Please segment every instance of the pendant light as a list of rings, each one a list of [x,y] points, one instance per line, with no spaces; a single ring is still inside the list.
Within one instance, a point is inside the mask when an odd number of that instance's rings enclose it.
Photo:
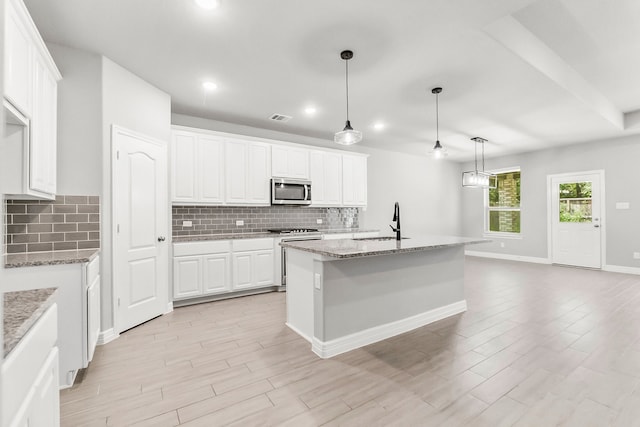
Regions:
[[[342,131],[335,133],[334,138],[335,143],[343,145],[352,145],[362,141],[362,132],[353,129],[349,119],[349,96],[348,73],[348,61],[353,58],[353,52],[350,50],[345,50],[341,52],[340,56],[345,62],[346,74],[345,72],[346,78],[345,80],[346,84],[346,121],[344,129]]]
[[[488,140],[478,137],[474,137],[470,139],[474,141],[475,155],[475,170],[463,172],[462,179],[462,186],[472,188],[496,188],[497,180],[497,176],[484,171],[484,144]],[[478,170],[477,147],[479,143],[481,146],[481,150],[482,170]]]
[[[448,154],[441,144],[439,140],[439,109],[438,96],[442,91],[442,87],[433,88],[431,92],[436,95],[436,142],[433,148],[430,153],[434,156],[435,159],[440,159],[444,157]]]

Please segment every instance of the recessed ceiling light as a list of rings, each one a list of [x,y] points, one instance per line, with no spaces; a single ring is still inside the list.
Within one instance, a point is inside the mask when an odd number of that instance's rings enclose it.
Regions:
[[[314,115],[317,111],[317,109],[316,108],[312,106],[309,106],[304,109],[305,114],[310,115]]]
[[[220,5],[220,0],[195,0],[195,3],[200,7],[207,10],[217,9]]]
[[[206,81],[202,83],[202,86],[205,90],[210,91],[217,89],[217,84],[213,82],[209,81]]]
[[[379,131],[384,129],[385,128],[385,124],[381,122],[376,122],[373,127],[374,127],[374,129]]]

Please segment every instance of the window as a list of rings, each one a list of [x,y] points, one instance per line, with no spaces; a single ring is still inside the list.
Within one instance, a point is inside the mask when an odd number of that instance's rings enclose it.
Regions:
[[[584,181],[586,182],[563,183],[559,184],[559,222],[592,222],[592,182]]]
[[[494,172],[497,177],[497,184],[495,189],[489,189],[486,191],[485,204],[485,232],[492,233],[519,234],[521,222],[520,200],[521,174],[520,169],[512,169],[507,171]]]

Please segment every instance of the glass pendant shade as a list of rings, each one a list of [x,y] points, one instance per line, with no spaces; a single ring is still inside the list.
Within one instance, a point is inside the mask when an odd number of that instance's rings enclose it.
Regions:
[[[436,96],[436,142],[433,148],[429,153],[436,159],[441,159],[447,156],[448,152],[444,149],[439,140],[439,109],[438,96],[442,91],[442,87],[433,88],[431,92]]]
[[[484,171],[484,147],[485,139],[479,137],[470,138],[474,141],[474,146],[475,152],[474,156],[475,160],[475,170],[462,172],[462,186],[470,188],[496,188],[497,184],[497,176],[491,173]],[[477,146],[479,142],[482,148],[481,152],[482,170],[478,170],[478,163]]]
[[[348,72],[348,61],[353,58],[353,52],[350,50],[343,50],[340,55],[345,62],[345,76],[346,98],[346,119],[345,126],[342,131],[336,132],[334,135],[334,142],[341,145],[352,145],[362,141],[362,132],[353,129],[349,119],[349,95]]]
[[[431,151],[430,154],[436,159],[440,159],[447,156],[449,154],[448,153],[446,149],[442,147],[439,140],[437,140],[435,145]]]
[[[351,127],[350,121],[347,120],[344,128],[342,131],[335,133],[334,138],[334,142],[338,144],[345,145],[352,145],[357,143],[362,140],[362,132],[355,130]]]
[[[463,172],[462,179],[462,183],[463,187],[482,188],[496,188],[496,184],[497,176],[487,172],[477,171],[469,171]]]

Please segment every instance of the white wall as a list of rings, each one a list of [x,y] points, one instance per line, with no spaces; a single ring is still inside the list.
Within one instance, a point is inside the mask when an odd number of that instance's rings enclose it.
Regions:
[[[103,331],[114,326],[113,307],[112,258],[111,254],[112,246],[112,231],[111,168],[111,128],[114,124],[169,143],[171,116],[170,96],[130,72],[104,56],[102,62],[102,155],[102,189],[101,236],[102,252],[101,256],[102,294],[102,327]]]
[[[102,117],[101,88],[102,58],[98,55],[56,44],[50,43],[47,46],[63,77],[58,84],[58,127],[57,142],[58,146],[57,167],[57,194],[74,195],[102,195],[102,133],[101,129]]]
[[[368,163],[368,206],[366,211],[361,213],[360,224],[361,228],[379,229],[385,234],[392,234],[389,226],[392,222],[394,203],[398,201],[401,207],[402,232],[405,237],[424,233],[446,235],[459,235],[461,230],[459,218],[460,210],[459,165],[451,162],[439,162],[427,156],[418,156],[368,148],[363,145],[354,145],[344,151],[355,151],[369,154]],[[336,149],[343,149],[331,141],[227,123],[177,114],[172,114],[172,124],[232,133]]]
[[[636,187],[638,181],[637,174],[640,155],[640,135],[612,139],[490,159],[486,161],[486,170],[520,166],[522,171],[521,186],[521,239],[494,239],[492,243],[474,246],[473,250],[547,259],[547,175],[601,169],[605,171],[605,206],[606,258],[606,265],[640,268],[640,261],[632,258],[632,252],[640,252],[640,192]],[[481,236],[483,229],[483,191],[475,189],[464,189],[462,197],[462,233],[469,236]],[[631,210],[615,210],[615,203],[620,201],[630,202]],[[472,163],[462,165],[461,170],[473,169]],[[499,247],[501,242],[506,244],[504,248]]]

